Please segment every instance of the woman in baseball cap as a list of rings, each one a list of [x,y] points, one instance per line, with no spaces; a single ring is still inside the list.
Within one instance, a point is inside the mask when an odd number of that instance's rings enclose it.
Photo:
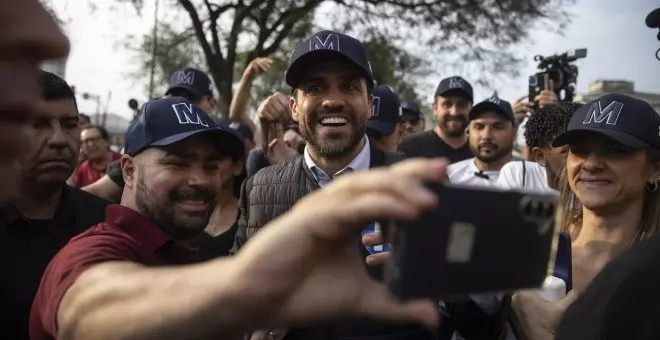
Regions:
[[[621,94],[606,94],[584,105],[574,113],[566,130],[553,141],[553,147],[567,146],[567,158],[560,185],[559,216],[560,230],[571,235],[572,288],[579,293],[583,291],[604,265],[632,246],[656,233],[660,225],[660,116],[647,102]],[[512,300],[513,310],[527,338],[534,339],[548,337],[553,330],[541,327],[554,317],[540,310],[539,304],[546,303],[533,293],[516,293]],[[556,303],[562,309],[569,305],[562,300]],[[592,308],[602,308],[594,300]],[[617,278],[608,278],[614,282],[622,282]],[[617,289],[618,285],[611,285],[608,289]],[[588,328],[590,324],[579,324]]]
[[[611,215],[612,211],[621,211],[629,214],[627,220],[637,225],[629,226],[630,242],[636,242],[646,238],[660,228],[660,207],[658,187],[660,183],[660,117],[650,104],[644,101],[620,94],[607,94],[581,107],[570,120],[567,130],[552,142],[555,147],[568,146],[568,153],[560,206],[564,208],[562,229],[569,232],[569,226],[573,226],[572,234],[579,240],[580,229],[588,229],[590,223],[585,223],[601,215]],[[621,224],[619,228],[627,228]]]

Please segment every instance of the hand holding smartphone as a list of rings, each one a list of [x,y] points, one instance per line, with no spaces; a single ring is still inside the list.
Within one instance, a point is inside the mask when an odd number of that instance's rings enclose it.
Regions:
[[[472,294],[502,292],[541,286],[547,276],[552,274],[558,230],[555,225],[556,195],[470,187],[452,184],[427,184],[440,198],[440,204],[436,209],[424,213],[413,222],[397,224],[392,236],[391,259],[386,268],[386,279],[391,290],[397,296],[405,299],[418,297],[450,300]]]

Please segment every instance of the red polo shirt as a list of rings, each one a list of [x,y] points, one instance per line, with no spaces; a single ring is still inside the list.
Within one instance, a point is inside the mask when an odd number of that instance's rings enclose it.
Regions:
[[[128,261],[150,266],[180,264],[191,262],[195,250],[175,242],[151,221],[132,209],[119,205],[109,205],[106,210],[106,220],[71,239],[51,261],[43,275],[31,309],[29,331],[31,340],[57,339],[57,330],[56,319],[60,301],[68,289],[83,272],[94,265],[110,261]]]
[[[77,187],[82,188],[88,185],[92,184],[100,179],[106,173],[106,169],[97,169],[91,164],[89,160],[85,160],[81,162],[75,172],[73,182]],[[122,154],[112,151],[110,159],[108,163],[115,161],[121,158]]]

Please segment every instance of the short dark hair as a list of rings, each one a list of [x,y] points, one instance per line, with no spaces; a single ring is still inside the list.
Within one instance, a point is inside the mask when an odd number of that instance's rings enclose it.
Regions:
[[[92,125],[86,128],[83,130],[94,129],[98,130],[103,140],[110,141],[110,135],[108,131],[103,127],[98,125]]]
[[[532,114],[528,119],[525,125],[524,138],[529,149],[536,147],[545,147],[551,144],[554,138],[565,131],[569,122],[575,111],[583,105],[582,103],[562,102],[560,103],[547,105]]]
[[[169,91],[169,95],[171,96],[182,97],[186,99],[192,103],[194,105],[199,105],[200,102],[202,98],[199,97],[193,94],[192,92],[182,88],[174,88]]]
[[[56,100],[69,99],[73,101],[77,111],[78,109],[74,91],[65,80],[53,73],[47,71],[41,70],[40,73],[40,83],[42,91],[42,98],[47,101],[52,101]]]

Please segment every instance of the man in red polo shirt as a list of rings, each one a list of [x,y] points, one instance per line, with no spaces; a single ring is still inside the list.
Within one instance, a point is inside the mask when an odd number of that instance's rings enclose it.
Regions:
[[[364,316],[392,321],[417,322],[432,327],[438,323],[435,303],[428,301],[400,302],[368,274],[355,244],[366,221],[393,219],[408,220],[435,206],[437,198],[422,185],[423,181],[441,181],[446,174],[446,162],[442,160],[413,160],[388,168],[348,175],[299,201],[290,212],[273,221],[241,249],[236,256],[185,266],[193,252],[182,241],[202,231],[208,221],[221,180],[218,175],[223,152],[243,145],[239,138],[215,126],[210,118],[183,98],[173,97],[149,102],[126,133],[126,152],[121,161],[126,184],[121,204],[108,206],[105,221],[71,240],[50,263],[42,279],[30,316],[30,339],[100,339],[111,338],[134,339],[230,339],[249,330],[310,322],[336,317]]]
[[[82,161],[76,170],[73,179],[73,184],[77,187],[81,188],[94,183],[102,177],[106,172],[106,168],[110,162],[115,161],[121,158],[121,154],[110,150],[110,136],[106,129],[100,126],[91,125],[81,131],[81,154],[85,154],[85,160]]]

